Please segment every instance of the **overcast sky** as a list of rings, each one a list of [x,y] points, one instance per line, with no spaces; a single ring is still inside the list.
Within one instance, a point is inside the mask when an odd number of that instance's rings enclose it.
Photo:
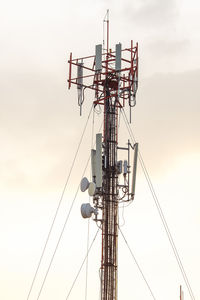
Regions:
[[[101,43],[103,38],[103,18],[108,8],[110,9],[110,40],[112,49],[120,41],[124,47],[130,46],[130,39],[139,43],[139,88],[131,126],[138,142],[146,165],[181,257],[196,299],[200,299],[199,278],[200,261],[199,257],[200,249],[200,194],[199,190],[200,148],[200,101],[199,83],[200,77],[200,40],[199,27],[200,5],[198,0],[143,0],[127,1],[113,0],[59,1],[52,0],[18,1],[8,0],[1,3],[0,16],[0,66],[0,96],[0,225],[1,233],[0,254],[0,299],[26,299],[41,252],[79,141],[82,129],[85,124],[94,95],[87,93],[82,118],[78,114],[76,88],[67,89],[68,61],[70,51],[75,58],[94,54],[95,45]],[[176,262],[141,170],[139,166],[137,182],[137,192],[135,202],[120,213],[120,222],[125,224],[122,229],[151,286],[157,300],[179,299],[179,284],[183,286],[186,300],[190,298]],[[88,200],[88,196],[79,193],[62,240],[42,293],[40,299],[65,299],[78,269],[86,252],[87,230],[87,221],[81,219],[79,210],[81,203]],[[90,119],[86,134],[64,197],[62,207],[56,226],[30,299],[36,299],[46,269],[78,185],[91,148],[92,119]],[[151,299],[151,295],[145,285],[121,237],[119,252],[119,298],[126,297],[137,299]],[[88,292],[88,300],[99,298],[100,234],[92,250],[89,263]],[[85,288],[85,268],[79,278],[69,299],[84,298]],[[129,138],[122,120],[120,131],[123,143]],[[95,115],[95,130],[97,130],[103,116]],[[96,225],[92,221],[90,226],[91,240],[96,230]],[[86,174],[89,178],[90,171],[88,167]]]

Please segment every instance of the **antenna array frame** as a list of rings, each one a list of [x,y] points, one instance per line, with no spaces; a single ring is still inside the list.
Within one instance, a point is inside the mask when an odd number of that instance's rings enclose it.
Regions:
[[[115,97],[117,100],[116,106],[120,108],[124,107],[127,99],[130,106],[135,106],[130,103],[135,100],[135,96],[137,91],[138,83],[138,42],[133,48],[133,42],[131,39],[131,48],[125,48],[121,50],[121,61],[125,66],[120,69],[122,70],[116,70],[114,64],[117,59],[116,51],[109,50],[109,52],[102,53],[102,70],[95,70],[96,59],[95,55],[85,57],[77,58],[72,59],[72,53],[70,53],[70,59],[68,60],[69,66],[68,89],[70,89],[72,84],[77,85],[80,89],[80,81],[82,81],[81,87],[84,89],[88,88],[95,91],[95,97],[94,104],[104,105],[106,100],[111,97]],[[80,68],[80,64],[83,69],[83,71],[88,73],[80,77],[73,77],[72,74],[73,70],[73,66]],[[105,90],[105,85],[108,85],[110,90],[110,96],[106,95]]]

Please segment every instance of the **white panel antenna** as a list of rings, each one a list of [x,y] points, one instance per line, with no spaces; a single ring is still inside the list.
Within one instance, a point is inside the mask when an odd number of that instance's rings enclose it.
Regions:
[[[78,104],[80,107],[80,116],[82,112],[83,96],[83,62],[82,62],[78,64],[77,71],[77,83],[78,99]]]
[[[117,173],[120,174],[122,173],[122,160],[121,160],[117,162]]]
[[[133,166],[132,181],[132,195],[135,195],[136,178],[137,165],[138,149],[138,144],[137,142],[134,146],[134,157]]]
[[[117,71],[121,71],[121,47],[122,47],[121,43],[117,44],[116,45],[116,53],[115,66],[115,70]]]
[[[102,70],[102,45],[100,44],[98,45],[96,45],[95,52],[95,71],[97,71],[97,72]]]
[[[125,176],[128,172],[128,164],[127,160],[124,160],[123,169],[123,173]]]
[[[136,72],[135,71],[134,78],[134,96],[136,96],[136,94],[138,86],[138,81]]]
[[[101,134],[96,134],[96,186],[97,188],[101,188],[102,186],[102,134],[100,133]]]
[[[96,150],[92,149],[91,150],[91,161],[92,175],[92,181],[95,182],[96,182]]]

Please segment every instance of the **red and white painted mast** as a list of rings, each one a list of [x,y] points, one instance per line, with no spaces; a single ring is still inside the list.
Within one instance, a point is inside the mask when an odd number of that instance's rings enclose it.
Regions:
[[[87,178],[83,178],[81,182],[81,190],[84,191],[88,190],[89,194],[93,199],[93,207],[88,203],[81,206],[82,217],[87,218],[92,216],[101,228],[102,232],[101,259],[101,300],[117,300],[118,244],[118,211],[120,203],[132,201],[135,193],[135,184],[137,160],[138,144],[132,145],[129,141],[125,147],[119,146],[118,137],[119,110],[124,108],[127,103],[131,109],[136,103],[136,95],[138,84],[138,43],[135,47],[132,40],[129,47],[122,49],[121,43],[116,44],[114,52],[109,47],[109,12],[108,10],[104,21],[107,25],[107,45],[96,45],[95,51],[95,55],[86,57],[77,58],[73,59],[70,53],[69,66],[69,79],[68,77],[69,89],[73,83],[77,85],[78,95],[78,103],[80,107],[80,113],[82,113],[82,107],[85,89],[92,89],[95,93],[95,98],[93,102],[94,107],[101,104],[104,108],[104,124],[103,133],[96,134],[96,149],[92,149],[91,153],[92,175],[92,182],[88,182]],[[132,185],[130,182],[131,165],[130,161],[131,149],[135,152],[132,166],[133,170],[132,177]],[[124,161],[118,161],[118,151],[124,151],[126,158]],[[72,69],[77,68],[77,77],[72,78]]]

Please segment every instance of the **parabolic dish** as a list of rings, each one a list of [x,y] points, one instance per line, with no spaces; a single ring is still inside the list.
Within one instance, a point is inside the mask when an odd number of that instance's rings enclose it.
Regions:
[[[87,178],[85,177],[81,180],[80,187],[81,191],[84,192],[88,189],[89,185],[89,182]]]
[[[93,182],[92,181],[89,185],[88,191],[89,195],[89,196],[93,196],[95,194],[96,188],[96,184]]]

